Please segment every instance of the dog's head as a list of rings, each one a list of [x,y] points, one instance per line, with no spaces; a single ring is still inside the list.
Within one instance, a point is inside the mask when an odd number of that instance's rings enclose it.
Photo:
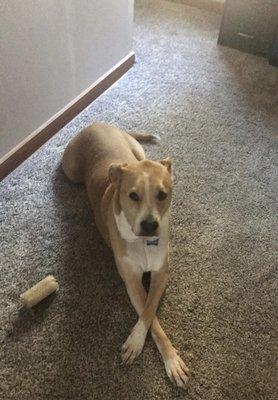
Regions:
[[[123,212],[125,217],[133,232],[137,236],[159,236],[161,222],[163,217],[168,210],[171,202],[172,190],[172,171],[171,160],[168,158],[160,161],[143,160],[133,164],[112,164],[109,169],[109,177],[110,181],[115,187],[118,192],[118,199],[120,211]]]

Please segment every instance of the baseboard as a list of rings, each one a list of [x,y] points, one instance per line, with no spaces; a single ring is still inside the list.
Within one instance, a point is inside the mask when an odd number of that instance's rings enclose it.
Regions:
[[[0,159],[0,181],[15,169],[33,153],[38,149],[52,137],[76,116],[93,101],[97,98],[127,72],[133,65],[135,61],[135,56],[134,52],[131,52],[104,75],[56,114],[53,117],[31,134],[8,153]]]
[[[274,66],[278,67],[278,36],[277,34],[273,41],[271,47],[270,52],[269,50],[269,55],[268,60],[269,58],[269,63],[273,66]]]
[[[224,1],[220,0],[168,0],[177,3],[181,3],[190,6],[195,7],[200,9],[204,9],[208,11],[217,13],[221,14],[223,12],[224,6]]]

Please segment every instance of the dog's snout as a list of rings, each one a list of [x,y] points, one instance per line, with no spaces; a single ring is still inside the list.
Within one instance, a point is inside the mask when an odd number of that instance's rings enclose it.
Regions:
[[[148,218],[148,219],[142,221],[141,224],[142,233],[147,235],[151,235],[155,234],[156,231],[158,227],[158,222],[152,218]]]

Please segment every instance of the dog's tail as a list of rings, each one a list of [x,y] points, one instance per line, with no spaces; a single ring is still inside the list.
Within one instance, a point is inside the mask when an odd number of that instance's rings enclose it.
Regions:
[[[127,132],[127,133],[139,142],[157,142],[161,140],[160,136],[159,136],[155,134],[146,133],[142,132]]]

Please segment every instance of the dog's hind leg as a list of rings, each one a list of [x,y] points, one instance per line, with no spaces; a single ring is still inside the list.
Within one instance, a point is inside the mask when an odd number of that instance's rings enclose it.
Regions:
[[[65,150],[63,155],[62,162],[62,167],[65,174],[72,182],[77,183],[84,183],[84,164],[85,162],[83,149],[84,147],[84,136],[80,133],[70,141]]]
[[[134,138],[129,134],[125,132],[123,132],[125,138],[132,152],[138,161],[144,160],[146,158],[145,155],[144,149],[142,147],[135,138]]]

